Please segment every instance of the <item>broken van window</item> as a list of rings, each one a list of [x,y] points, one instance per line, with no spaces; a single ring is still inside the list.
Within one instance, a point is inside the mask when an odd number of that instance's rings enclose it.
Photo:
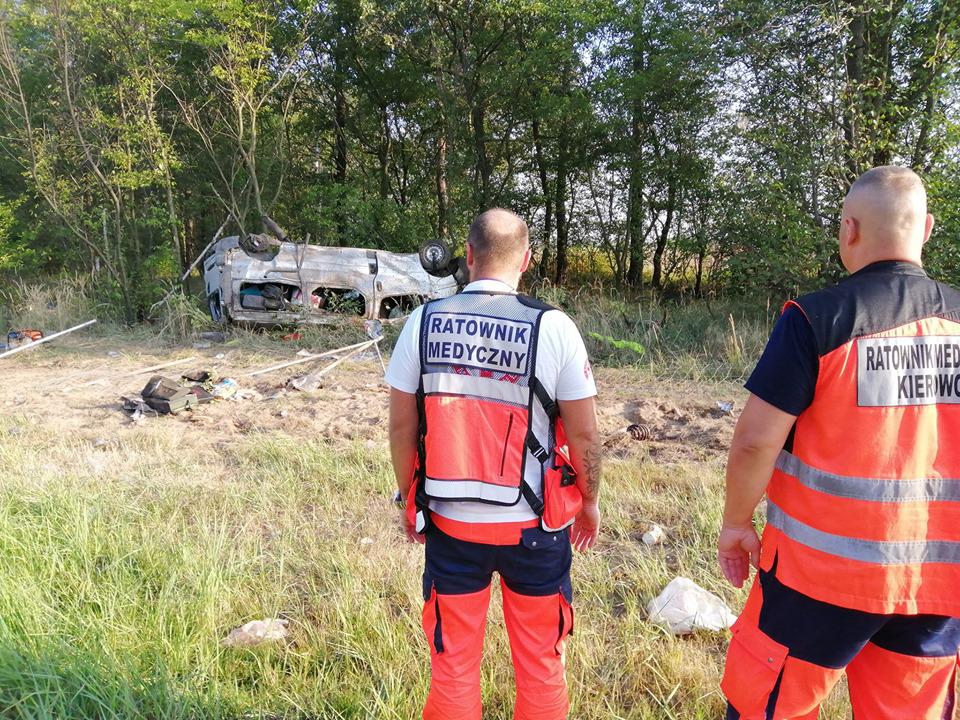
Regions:
[[[241,284],[239,294],[241,308],[252,310],[262,310],[273,311],[290,309],[295,292],[299,291],[298,286],[272,282],[265,282],[257,283],[247,282]]]
[[[411,294],[413,295],[400,295],[384,298],[379,309],[378,318],[383,319],[395,319],[405,316],[424,303],[426,299],[423,295]]]
[[[366,311],[366,300],[360,292],[354,289],[345,289],[318,287],[312,293],[313,309],[323,312],[346,315],[364,316]]]

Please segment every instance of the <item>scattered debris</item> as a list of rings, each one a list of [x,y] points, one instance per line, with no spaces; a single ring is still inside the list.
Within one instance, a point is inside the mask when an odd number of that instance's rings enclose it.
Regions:
[[[360,539],[359,544],[362,545],[371,545],[375,542],[373,538],[367,537],[365,537]]]
[[[294,388],[306,392],[310,392],[317,389],[321,386],[323,377],[334,369],[343,362],[352,357],[357,355],[371,346],[376,346],[382,338],[378,337],[365,343],[360,344],[332,363],[319,371],[311,374],[292,379],[288,384]]]
[[[210,390],[213,396],[219,398],[229,398],[233,396],[237,393],[238,387],[237,381],[231,378],[224,378],[215,384]]]
[[[303,336],[302,333],[294,331],[281,337],[282,341],[297,341],[302,340]]]
[[[208,369],[198,368],[198,369],[187,371],[181,374],[181,377],[186,380],[197,383],[214,382],[218,379],[216,373]]]
[[[256,390],[251,388],[238,388],[233,397],[234,400],[243,401],[259,401],[263,400],[262,394]]]
[[[651,546],[659,544],[665,537],[665,532],[661,526],[654,524],[649,530],[642,535],[642,540],[646,545]]]
[[[291,378],[288,382],[288,386],[296,390],[303,392],[312,392],[318,390],[322,385],[322,381],[319,374],[310,374],[306,375]]]
[[[226,341],[226,334],[220,331],[206,331],[200,333],[200,340],[216,343],[222,343]]]
[[[151,378],[141,392],[141,397],[145,403],[158,412],[165,414],[176,414],[184,410],[193,409],[199,402],[197,395],[191,392],[190,388],[182,386],[175,380],[158,375]]]
[[[208,349],[212,346],[210,342],[196,342],[198,343],[193,343],[192,348],[198,350]]]
[[[678,577],[673,579],[657,597],[648,603],[647,610],[650,621],[677,635],[690,634],[696,629],[719,631],[729,628],[735,621],[736,617],[722,600],[685,577]]]
[[[248,647],[270,642],[283,641],[289,634],[288,626],[289,621],[285,619],[266,619],[251,621],[238,628],[234,629],[221,641],[223,645],[230,647]]]
[[[27,344],[20,345],[0,354],[0,359],[10,356],[19,352],[30,350],[52,340],[75,331],[89,326],[96,323],[97,319],[93,319],[84,323],[50,335],[42,337]]]
[[[308,353],[304,355],[299,354],[299,359],[274,365],[258,370],[246,373],[247,377],[257,376],[296,365],[337,355],[343,352],[350,351],[356,349],[364,349],[379,341],[379,337],[377,339],[365,341],[344,347],[316,354],[312,354]]]
[[[718,409],[722,414],[729,415],[733,414],[734,405],[734,401],[717,401],[716,405]]]
[[[98,438],[98,439],[94,441],[93,446],[95,448],[99,448],[106,447],[110,442],[106,439],[102,438]]]
[[[641,441],[653,439],[653,433],[650,426],[643,424],[632,424],[627,427],[627,431],[634,440]]]
[[[144,416],[157,416],[159,413],[151,407],[140,397],[133,397],[121,396],[122,408],[125,412],[129,413],[131,422],[135,424],[142,420]]]
[[[108,351],[106,356],[113,358],[121,357],[121,353],[117,351]]]
[[[167,362],[140,369],[119,375],[114,375],[107,378],[98,378],[66,389],[80,388],[109,381],[114,382],[118,380],[164,369],[196,360],[195,356]]]
[[[22,330],[12,330],[8,333],[7,338],[6,349],[11,349],[32,343],[40,340],[44,337],[42,331],[33,329],[24,329]]]

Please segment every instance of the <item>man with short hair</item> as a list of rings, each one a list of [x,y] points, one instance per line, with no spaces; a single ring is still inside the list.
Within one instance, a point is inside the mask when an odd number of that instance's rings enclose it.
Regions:
[[[391,387],[390,438],[393,464],[399,489],[396,500],[405,507],[400,526],[410,540],[425,543],[423,628],[430,648],[432,678],[423,716],[427,720],[481,720],[480,664],[492,573],[500,575],[505,622],[512,651],[517,691],[515,720],[563,720],[569,711],[564,671],[564,643],[572,628],[571,545],[582,551],[594,545],[598,532],[599,446],[595,414],[595,385],[583,341],[573,322],[560,311],[515,291],[530,259],[527,225],[512,212],[496,208],[479,215],[469,230],[466,259],[471,281],[460,295],[429,302],[410,316],[395,347],[386,378]]]
[[[921,267],[921,251],[933,228],[921,179],[909,169],[889,166],[866,171],[852,186],[843,204],[839,234],[839,255],[850,276],[834,286],[788,302],[746,387],[751,394],[736,427],[728,461],[726,504],[718,543],[720,567],[731,584],[741,587],[753,563],[759,570],[743,612],[734,626],[722,686],[729,703],[727,719],[816,718],[819,706],[845,671],[856,720],[935,720],[952,717],[960,628],[960,352],[960,292],[929,279]],[[765,491],[767,520],[761,543],[752,525],[752,514]]]

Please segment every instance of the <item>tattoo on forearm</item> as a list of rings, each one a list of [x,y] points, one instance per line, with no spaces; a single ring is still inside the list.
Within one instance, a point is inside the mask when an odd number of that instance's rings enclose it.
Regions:
[[[596,498],[599,491],[601,478],[602,448],[601,444],[597,442],[587,449],[584,458],[584,467],[586,471],[586,487],[590,498]]]

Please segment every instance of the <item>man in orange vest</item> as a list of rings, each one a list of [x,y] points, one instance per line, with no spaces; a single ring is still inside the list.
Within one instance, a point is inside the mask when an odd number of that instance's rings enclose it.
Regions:
[[[960,292],[929,279],[921,267],[921,251],[933,228],[921,179],[909,169],[889,166],[869,170],[854,183],[844,201],[839,232],[839,255],[850,276],[836,285],[787,303],[758,365],[746,385],[751,394],[737,424],[727,466],[727,493],[718,554],[722,571],[732,584],[741,587],[753,563],[759,570],[743,612],[735,624],[722,683],[730,720],[816,718],[820,704],[845,671],[856,720],[931,720],[952,717],[960,626],[960,333]],[[766,491],[766,522],[761,543],[752,525],[752,514]]]
[[[427,720],[481,720],[480,664],[492,573],[500,575],[505,623],[513,657],[517,694],[514,715],[515,720],[563,720],[569,711],[563,664],[565,641],[572,628],[571,546],[584,551],[595,543],[598,531],[599,447],[595,413],[596,389],[583,341],[573,322],[560,311],[515,291],[530,260],[527,225],[507,210],[494,209],[481,214],[470,227],[466,259],[471,281],[457,296],[431,301],[411,314],[397,342],[386,377],[390,386],[390,442],[403,532],[410,540],[425,543],[423,627],[431,656],[431,687],[422,716]]]

